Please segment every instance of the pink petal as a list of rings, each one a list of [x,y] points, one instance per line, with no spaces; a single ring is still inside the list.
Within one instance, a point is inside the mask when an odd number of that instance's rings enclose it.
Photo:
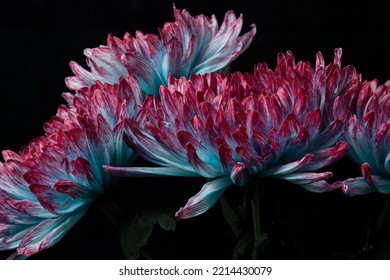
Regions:
[[[364,178],[371,187],[374,187],[375,185],[375,184],[371,175],[371,169],[369,164],[365,163],[361,165],[361,171]]]
[[[366,180],[362,177],[359,177],[355,178],[351,178],[344,181],[343,182],[343,188],[342,188],[344,193],[349,196],[362,195],[370,193],[375,191],[376,189],[370,186],[369,185]]]
[[[96,190],[93,190],[78,183],[74,181],[59,179],[54,183],[53,188],[55,190],[63,194],[69,195],[70,197],[84,201],[88,201],[89,202],[94,200],[97,194]]]
[[[221,163],[222,173],[227,175],[228,174],[230,173],[234,165],[234,162],[232,156],[232,149],[226,145],[220,144],[222,145],[218,145],[218,152],[219,158]]]
[[[233,167],[231,171],[230,178],[233,183],[238,186],[244,186],[250,179],[249,173],[244,164],[240,162],[237,162]]]
[[[306,154],[303,158],[297,161],[281,165],[278,165],[269,169],[264,171],[261,176],[266,176],[279,177],[279,175],[289,174],[293,172],[297,171],[301,169],[307,165],[314,159],[314,155],[310,154]]]
[[[227,177],[223,177],[214,180],[205,184],[199,192],[194,196],[190,198],[185,206],[179,209],[179,210],[176,214],[176,218],[182,219],[191,218],[202,214],[212,207],[215,204],[226,189],[233,184],[231,180]]]
[[[61,216],[55,219],[47,219],[43,221],[39,224],[32,230],[26,234],[20,243],[18,249],[18,253],[27,256],[38,252],[48,248],[52,246],[58,242],[69,230],[80,218],[84,213],[86,209],[83,210],[68,216]]]
[[[221,174],[220,173],[220,172],[199,158],[197,154],[196,150],[192,144],[188,143],[186,146],[187,150],[187,159],[188,161],[194,169],[194,170],[204,177],[209,178],[213,178]]]

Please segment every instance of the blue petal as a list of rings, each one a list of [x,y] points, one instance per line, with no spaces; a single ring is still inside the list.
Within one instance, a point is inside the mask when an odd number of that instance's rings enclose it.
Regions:
[[[79,211],[72,213],[71,215],[61,216],[55,219],[47,219],[38,224],[35,228],[25,235],[23,239],[20,243],[18,249],[18,253],[26,256],[37,253],[42,250],[50,247],[57,243],[73,226],[84,214],[88,208],[84,208]]]
[[[386,194],[390,194],[390,178],[386,178],[381,176],[374,176],[376,175],[372,176],[373,180],[374,180],[375,186],[379,192]]]
[[[288,174],[289,174],[296,171],[301,169],[312,161],[314,157],[314,155],[310,154],[306,154],[302,159],[287,164],[281,165],[276,165],[276,166],[265,171],[260,175],[263,177],[269,176],[272,177],[279,177],[279,175]]]
[[[103,166],[104,170],[110,174],[115,176],[124,177],[130,176],[131,177],[144,177],[163,176],[167,176],[190,177],[197,177],[201,176],[198,173],[184,170],[179,168],[171,167],[121,167],[109,166],[105,165],[107,166]]]
[[[376,190],[373,186],[372,188],[363,177],[359,177],[355,178],[352,178],[348,179],[343,182],[344,184],[343,189],[344,193],[348,195],[349,196],[362,195],[370,193],[375,191]]]
[[[233,184],[229,177],[223,177],[214,180],[205,184],[200,191],[194,196],[190,198],[185,206],[179,209],[180,210],[176,213],[176,217],[180,219],[184,219],[194,217],[202,214],[212,207],[217,201],[226,189]]]
[[[390,177],[390,151],[389,151],[385,159],[384,163],[384,167],[386,171],[389,175]]]

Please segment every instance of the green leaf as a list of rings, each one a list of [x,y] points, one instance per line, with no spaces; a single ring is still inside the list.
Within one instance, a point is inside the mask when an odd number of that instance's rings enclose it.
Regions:
[[[174,211],[170,209],[142,209],[134,215],[132,219],[123,220],[119,227],[120,239],[121,246],[126,258],[129,259],[138,259],[140,256],[140,249],[147,244],[150,236],[151,236],[153,229],[156,225],[167,231],[173,231],[176,226],[176,219],[174,215]]]
[[[242,259],[249,248],[253,248],[252,246],[254,243],[254,232],[255,231],[251,230],[241,237],[237,243],[234,249],[232,259]]]

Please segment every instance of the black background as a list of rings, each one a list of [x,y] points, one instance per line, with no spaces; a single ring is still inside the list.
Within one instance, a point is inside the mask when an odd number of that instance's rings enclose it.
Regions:
[[[157,33],[157,28],[173,18],[172,2],[163,0],[157,1],[47,1],[42,0],[25,2],[15,1],[3,3],[0,9],[0,128],[1,134],[0,150],[9,149],[16,151],[31,139],[43,133],[42,124],[55,114],[58,106],[63,102],[60,94],[67,90],[63,79],[72,74],[67,63],[72,60],[84,65],[83,48],[105,44],[106,35],[110,33],[121,38],[126,31],[132,34],[137,30],[147,33]],[[365,79],[377,79],[383,84],[390,76],[390,26],[387,9],[377,1],[257,1],[209,0],[185,1],[175,0],[178,9],[186,9],[194,16],[198,14],[215,14],[220,24],[226,11],[234,10],[237,15],[242,13],[244,17],[243,31],[249,31],[251,22],[257,25],[257,35],[248,50],[231,65],[231,71],[252,71],[254,63],[265,61],[274,69],[278,52],[289,50],[293,52],[297,60],[309,60],[313,65],[317,51],[322,52],[327,62],[333,59],[333,51],[340,46],[343,50],[343,65],[353,64]],[[347,198],[338,191],[330,194],[317,195],[306,192],[294,185],[268,191],[267,205],[270,216],[286,212],[301,217],[289,228],[310,229],[310,239],[304,241],[293,237],[291,254],[286,250],[284,255],[270,254],[270,258],[347,258],[356,253],[364,244],[367,224],[377,213],[384,200],[383,196],[375,194],[356,198]],[[201,217],[179,223],[176,234],[157,231],[152,242],[160,251],[155,253],[155,258],[192,258],[209,259],[230,257],[233,244],[219,233],[226,231],[226,225],[220,220],[218,205]],[[45,259],[123,259],[115,228],[99,209],[102,201],[98,201],[81,221],[56,246],[33,257]],[[195,189],[203,182],[179,180],[172,185],[171,181],[163,179],[159,181],[124,180],[107,196],[119,200],[123,209],[160,205],[167,205],[177,208],[187,200],[182,189],[187,187]],[[356,174],[358,169],[345,160],[332,167],[339,179]],[[228,195],[234,196],[236,190],[229,190]],[[300,236],[299,232],[289,235]]]

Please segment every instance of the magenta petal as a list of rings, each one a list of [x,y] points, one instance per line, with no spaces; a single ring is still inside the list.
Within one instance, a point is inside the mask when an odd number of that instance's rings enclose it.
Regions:
[[[58,194],[55,193],[49,186],[37,184],[31,184],[29,187],[31,191],[37,198],[42,206],[50,212],[54,214],[58,214],[55,208],[55,201],[58,201]]]
[[[23,224],[27,224],[31,215],[41,218],[51,218],[55,215],[44,210],[41,204],[37,201],[33,201],[26,199],[14,199],[5,195],[0,191],[0,201],[4,202],[0,208],[0,212],[2,207],[7,208],[8,216],[13,219],[8,220],[13,223],[21,222]],[[5,216],[3,216],[3,222],[5,222]]]
[[[149,134],[135,121],[130,119],[126,122],[127,127],[127,131],[130,137],[124,135],[124,141],[135,151],[146,159],[151,162],[159,165],[164,164],[167,162],[174,162],[176,158],[170,153],[163,149],[157,141]],[[149,153],[153,150],[153,154]]]
[[[226,145],[222,144],[218,146],[218,150],[219,158],[221,163],[222,173],[228,175],[232,169],[234,165],[234,162],[232,156],[232,152],[231,148]]]
[[[294,172],[302,168],[308,164],[314,159],[314,155],[308,154],[306,154],[303,158],[298,161],[296,161],[286,164],[282,165],[278,165],[265,171],[262,175],[265,177],[266,176],[279,177],[280,175],[287,174]]]
[[[318,108],[313,110],[307,115],[304,125],[308,130],[310,135],[310,139],[315,139],[319,134],[321,127],[322,123],[321,112]]]
[[[86,181],[87,182],[91,183],[93,180],[91,167],[89,161],[81,157],[79,157],[74,161],[72,163],[73,167],[72,174],[81,179]]]
[[[162,61],[163,69],[166,69],[166,74],[165,72],[166,78],[170,73],[174,76],[179,78],[181,74],[181,66],[183,58],[183,49],[182,45],[179,40],[173,37],[166,45],[166,49],[167,53]]]
[[[77,76],[65,78],[65,81],[68,88],[72,90],[78,90],[78,89],[86,87],[93,83],[94,79],[95,80],[92,74],[84,69],[77,63],[72,61],[69,65],[72,70],[72,72]]]
[[[187,157],[188,161],[192,166],[196,172],[197,172],[204,177],[208,178],[212,178],[217,176],[220,175],[218,170],[217,170],[205,162],[200,159],[197,154],[196,150],[192,144],[190,143],[189,143],[186,145],[187,149]]]
[[[369,164],[365,163],[361,165],[361,172],[364,178],[371,187],[374,187],[375,185],[375,184],[371,175],[371,169]]]
[[[249,172],[249,174],[254,175],[262,171],[263,169],[263,165],[264,159],[261,157],[256,154],[258,153],[252,153],[252,149],[248,149],[247,146],[238,146],[236,149],[236,153],[240,156],[240,160],[244,163],[247,168]]]
[[[5,162],[13,160],[16,161],[21,162],[23,161],[22,157],[18,154],[10,150],[3,150],[2,153],[3,158]]]
[[[233,184],[231,180],[227,177],[223,177],[214,180],[205,184],[199,192],[194,196],[190,198],[185,206],[179,209],[179,210],[176,214],[176,218],[182,219],[191,218],[202,214],[214,205],[226,189]]]
[[[53,188],[55,190],[59,192],[59,193],[66,194],[75,199],[79,199],[83,201],[93,201],[95,198],[97,194],[96,190],[93,190],[86,187],[74,181],[59,179],[54,183]]]
[[[287,139],[293,135],[297,135],[301,126],[301,125],[294,114],[290,113],[286,118],[281,125],[279,132],[280,137],[286,139]]]
[[[373,140],[375,151],[379,156],[386,156],[389,150],[390,142],[390,121],[388,121],[379,126],[379,127],[375,132],[373,139]]]
[[[348,150],[348,144],[345,142],[338,142],[337,144],[332,147],[324,149],[321,150],[315,153],[314,152],[314,157],[313,161],[303,168],[304,171],[317,170],[330,164],[337,161],[346,155]]]
[[[250,179],[249,173],[244,164],[240,162],[237,162],[233,167],[231,171],[230,178],[233,183],[238,186],[244,186]]]
[[[376,189],[370,186],[367,182],[363,177],[358,177],[356,178],[351,178],[344,181],[343,182],[343,188],[342,188],[344,193],[349,196],[362,195],[370,193],[375,191]]]
[[[25,181],[29,184],[41,184],[39,185],[46,184],[51,184],[49,183],[53,180],[47,174],[41,171],[38,171],[33,170],[26,172],[23,177]]]
[[[311,172],[306,172],[304,173],[294,173],[282,175],[278,176],[278,178],[284,179],[296,184],[301,185],[305,185],[324,180],[331,178],[334,175],[330,172],[317,173]]]
[[[43,221],[27,234],[24,237],[20,243],[18,249],[18,253],[27,256],[33,254],[50,247],[58,242],[69,230],[81,217],[87,209],[83,209],[83,210],[72,214],[68,216],[61,216],[55,219],[47,219]]]
[[[371,144],[369,142],[369,137],[359,123],[355,115],[351,119],[350,124],[348,128],[347,139],[350,146],[351,147],[349,153],[353,160],[357,162],[369,162],[369,160],[368,156],[364,151],[368,146],[369,148]]]
[[[316,181],[311,183],[299,185],[301,186],[307,190],[311,192],[317,193],[328,192],[336,189],[340,187],[340,185],[339,183],[335,184],[330,184],[323,180],[319,180],[321,181]]]
[[[30,231],[34,228],[35,225],[30,226],[28,225],[18,225],[15,229],[15,225],[10,225],[12,226],[6,225],[1,225],[0,244],[0,249],[3,250],[9,250],[17,248],[20,242],[24,237]],[[16,259],[18,258],[16,254],[12,254],[12,255],[7,258],[9,259]],[[14,233],[13,234],[10,232],[14,231]],[[6,227],[9,226],[9,228]]]
[[[201,145],[197,139],[190,133],[186,131],[178,131],[177,133],[177,137],[182,146],[182,147],[186,147],[187,144],[190,143],[196,148],[201,148]]]
[[[371,137],[372,137],[374,133],[375,129],[375,123],[376,113],[373,111],[371,111],[365,115],[362,120],[362,126],[365,130],[370,138]]]

